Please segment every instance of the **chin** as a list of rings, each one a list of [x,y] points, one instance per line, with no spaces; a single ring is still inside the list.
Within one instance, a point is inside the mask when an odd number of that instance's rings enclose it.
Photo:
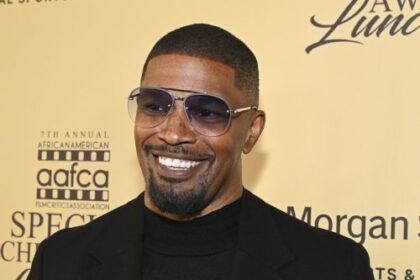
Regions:
[[[207,199],[209,188],[209,184],[205,179],[195,184],[183,184],[177,180],[165,180],[165,183],[159,184],[154,176],[150,175],[147,184],[147,189],[152,202],[161,212],[177,215],[188,216],[199,212],[205,208],[208,203]]]

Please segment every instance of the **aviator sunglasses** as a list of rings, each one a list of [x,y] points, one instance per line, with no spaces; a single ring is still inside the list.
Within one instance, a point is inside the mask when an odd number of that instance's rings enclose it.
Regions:
[[[128,97],[128,109],[130,117],[139,127],[148,128],[152,128],[162,124],[171,112],[176,101],[182,101],[184,110],[188,120],[193,129],[199,133],[206,136],[217,136],[221,135],[227,131],[230,125],[232,118],[236,117],[239,113],[251,110],[257,110],[257,106],[252,106],[240,108],[232,110],[226,101],[219,97],[206,93],[180,89],[155,87],[140,87],[133,90]],[[187,92],[193,94],[183,97],[178,97],[171,95],[169,91]]]

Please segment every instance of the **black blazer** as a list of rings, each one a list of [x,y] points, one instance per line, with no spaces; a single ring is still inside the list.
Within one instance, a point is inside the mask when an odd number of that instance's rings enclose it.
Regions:
[[[369,258],[362,246],[347,238],[324,230],[312,227],[267,204],[245,189],[242,203],[237,250],[232,269],[231,280],[373,280],[372,271],[369,266]],[[142,227],[143,223],[144,197],[142,193],[139,197],[83,226],[60,231],[42,242],[37,251],[28,280],[141,280]]]

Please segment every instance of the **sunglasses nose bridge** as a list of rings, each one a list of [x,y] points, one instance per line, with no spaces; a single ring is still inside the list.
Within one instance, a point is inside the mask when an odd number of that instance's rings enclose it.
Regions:
[[[185,107],[185,103],[186,97],[170,95],[172,100],[171,104],[168,105],[169,109],[170,108],[166,115],[166,122],[171,123],[175,121],[176,122],[181,122],[184,118],[184,122],[186,122],[188,126],[191,126],[188,116],[186,114]],[[177,105],[177,101],[181,102],[182,104]]]
[[[162,123],[162,127],[159,133],[160,139],[171,145],[176,145],[182,143],[192,143],[196,141],[196,137],[193,129],[187,115],[185,113],[183,106],[176,106],[175,103],[176,100],[183,101],[183,98],[174,99],[174,104],[166,117],[166,120]]]
[[[184,102],[186,98],[186,97],[172,96],[173,100],[176,101],[180,101]]]
[[[178,101],[182,102],[182,108],[183,114],[185,118],[188,123],[188,124],[192,129],[190,119],[187,112],[188,107],[186,105],[186,101],[188,97],[189,96],[184,97],[176,96],[170,96],[172,97],[172,101],[171,110],[172,111],[168,112],[167,119],[171,113],[172,114],[175,109],[176,102]]]
[[[185,118],[186,118],[189,123],[188,115],[187,117],[185,109],[185,103],[186,97],[174,96],[171,95],[172,100],[172,104],[170,106],[170,110],[167,115],[167,117],[168,119],[178,107],[180,107],[180,111],[184,111]],[[182,103],[181,106],[176,106],[176,102],[178,101]],[[180,115],[182,115],[181,113]]]

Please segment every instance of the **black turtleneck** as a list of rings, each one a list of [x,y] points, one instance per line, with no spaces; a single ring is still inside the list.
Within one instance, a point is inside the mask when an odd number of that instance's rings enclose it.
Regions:
[[[164,218],[152,212],[146,208],[144,223],[144,244],[142,272],[144,280],[225,280],[229,279],[236,246],[241,200],[240,199],[224,207],[205,216],[184,222],[178,222]]]

